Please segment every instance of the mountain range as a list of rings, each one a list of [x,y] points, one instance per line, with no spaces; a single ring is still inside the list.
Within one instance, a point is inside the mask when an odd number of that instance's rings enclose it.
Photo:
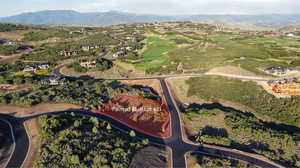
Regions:
[[[239,24],[250,25],[254,27],[278,27],[292,25],[300,25],[300,14],[276,14],[254,15],[189,15],[167,16],[157,15],[137,14],[114,11],[104,12],[82,13],[76,11],[68,10],[48,10],[37,12],[25,13],[13,16],[0,18],[0,22],[41,25],[44,24],[66,24],[79,25],[102,26],[106,26],[110,25],[123,24],[145,22],[155,22],[178,21],[189,21],[205,23],[220,24]]]

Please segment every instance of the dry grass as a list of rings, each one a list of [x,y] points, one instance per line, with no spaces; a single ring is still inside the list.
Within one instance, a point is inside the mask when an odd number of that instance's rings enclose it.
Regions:
[[[182,103],[185,105],[186,105],[197,102],[204,102],[204,101],[195,96],[189,97],[187,97],[187,93],[189,89],[189,85],[185,82],[190,78],[188,77],[184,77],[182,78],[171,78],[167,80],[171,89],[175,94],[177,99]]]
[[[198,117],[196,115],[190,120],[185,117],[187,116],[182,115],[183,117],[184,126],[186,131],[188,135],[189,136],[193,136],[200,132],[198,131],[206,126],[212,126],[215,128],[226,128],[226,125],[224,119],[225,115],[223,114],[219,114],[215,116],[203,117],[204,116]]]
[[[217,67],[212,69],[207,73],[215,73],[230,74],[234,75],[247,76],[256,76],[255,74],[244,69],[239,67],[231,66],[224,66],[222,67]]]
[[[5,39],[12,40],[21,40],[24,36],[27,33],[31,32],[35,32],[38,30],[18,30],[20,31],[6,32],[0,32],[0,37]]]
[[[198,160],[196,156],[194,155],[189,154],[187,157],[187,167],[189,168],[193,168],[198,162]]]

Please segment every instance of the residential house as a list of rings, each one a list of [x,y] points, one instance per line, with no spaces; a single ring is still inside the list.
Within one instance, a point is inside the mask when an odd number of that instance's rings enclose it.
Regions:
[[[117,57],[124,56],[126,53],[124,51],[119,51],[113,54],[114,59],[115,58],[119,58]]]
[[[87,33],[87,29],[86,28],[82,28],[82,29],[74,31],[72,31],[68,34],[83,34]]]
[[[296,36],[292,33],[288,33],[287,36],[289,37],[293,37]]]
[[[298,73],[300,73],[300,71],[296,69],[292,69],[285,67],[278,66],[274,66],[274,67],[267,68],[263,70],[265,73],[270,74],[276,76],[281,76],[293,74]]]
[[[54,76],[50,77],[46,79],[42,80],[42,84],[47,85],[53,85],[51,86],[60,85],[66,85],[68,82],[69,81],[65,78],[58,76]]]
[[[121,51],[122,50],[132,51],[133,49],[133,48],[128,46],[126,47],[121,47]]]
[[[93,46],[83,46],[81,47],[83,51],[88,51],[101,48],[101,46],[97,45]]]
[[[82,62],[79,64],[83,67],[88,68],[96,68],[97,64],[97,62],[95,61],[87,61],[86,62]]]
[[[80,52],[76,51],[67,50],[63,50],[58,53],[62,56],[75,56]]]
[[[26,65],[23,70],[25,72],[31,72],[37,70],[37,67],[34,65]]]
[[[4,44],[5,45],[19,45],[19,42],[6,41]]]
[[[26,65],[23,70],[24,72],[28,72],[35,71],[39,69],[48,69],[50,67],[49,63],[36,63],[34,64]]]
[[[36,65],[38,66],[37,67],[40,69],[49,69],[50,66],[49,63],[40,63]]]

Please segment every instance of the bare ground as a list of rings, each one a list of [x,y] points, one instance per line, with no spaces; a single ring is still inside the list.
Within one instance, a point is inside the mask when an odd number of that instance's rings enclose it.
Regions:
[[[171,163],[170,157],[171,153],[169,152],[172,152],[167,149],[164,149],[160,147],[154,146],[149,146],[147,147],[142,149],[136,153],[130,165],[130,168],[142,168],[140,167],[147,168],[169,168],[171,167],[170,163]]]

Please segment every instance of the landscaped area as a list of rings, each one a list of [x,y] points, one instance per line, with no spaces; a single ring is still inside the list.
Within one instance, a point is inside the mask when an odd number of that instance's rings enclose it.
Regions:
[[[162,39],[154,36],[155,37],[149,37],[149,39],[147,41],[147,47],[146,51],[141,54],[142,61],[134,66],[143,70],[148,70],[152,68],[155,68],[167,65],[171,64],[170,63],[170,59],[167,55],[168,52],[176,48],[176,45],[171,41],[166,39]]]

